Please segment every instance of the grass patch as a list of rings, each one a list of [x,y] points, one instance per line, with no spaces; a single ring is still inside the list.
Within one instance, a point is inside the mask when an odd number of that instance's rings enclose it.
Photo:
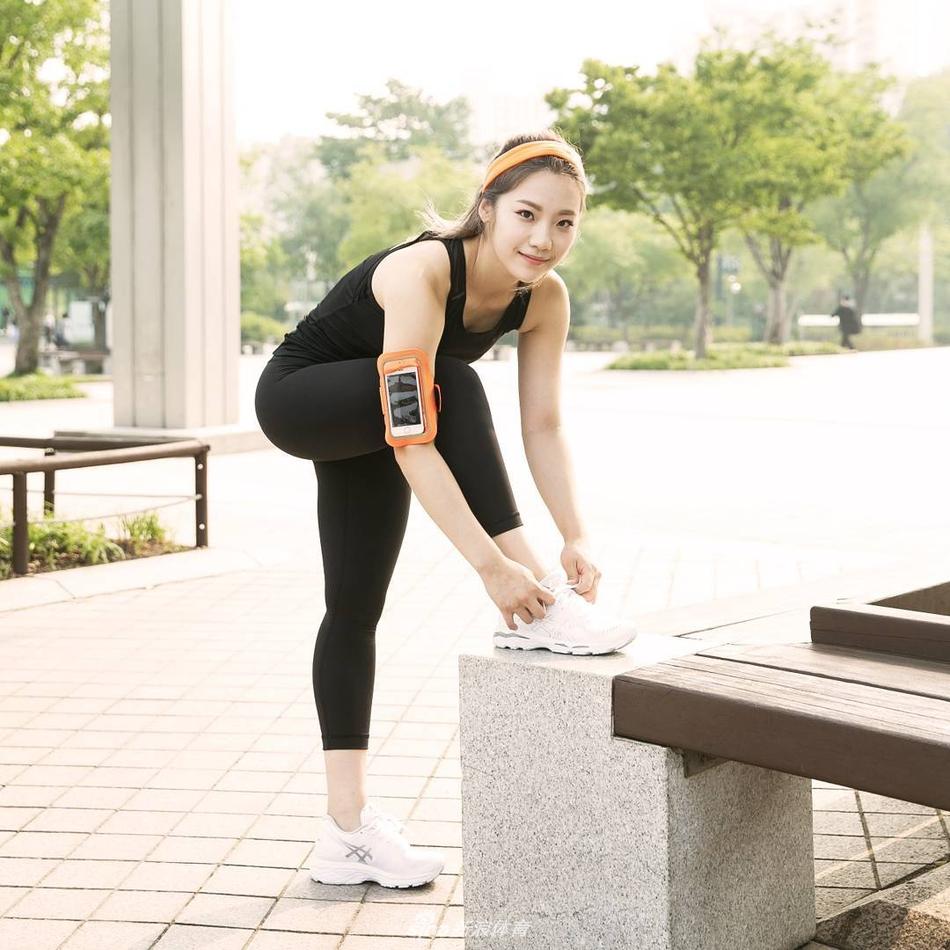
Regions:
[[[42,373],[32,373],[18,376],[11,376],[0,378],[0,401],[17,401],[72,398],[85,398],[86,394],[76,387],[76,381],[82,377],[49,376]]]
[[[674,352],[667,350],[626,354],[619,357],[606,367],[607,369],[628,370],[713,370],[787,367],[789,356],[812,355],[843,352],[840,346],[832,343],[806,341],[802,342],[794,341],[781,345],[751,342],[743,343],[714,343],[708,348],[706,358],[699,360],[694,358],[693,351],[685,350]]]
[[[107,537],[102,521],[94,531],[80,522],[56,522],[55,516],[29,522],[28,529],[28,575],[82,566],[188,550],[188,546],[176,544],[169,539],[167,530],[160,522],[155,511],[121,518],[121,532],[118,537]],[[12,567],[13,524],[4,523],[0,528],[0,580],[13,576]],[[0,508],[0,519],[6,522],[5,514]]]

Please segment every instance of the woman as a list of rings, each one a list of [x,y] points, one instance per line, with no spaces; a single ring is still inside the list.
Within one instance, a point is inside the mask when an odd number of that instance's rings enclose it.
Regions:
[[[275,351],[258,382],[255,407],[263,431],[275,447],[313,462],[318,482],[318,518],[325,577],[326,612],[317,637],[311,673],[327,768],[328,811],[314,855],[310,876],[324,883],[355,883],[369,879],[387,886],[413,886],[433,880],[444,867],[439,854],[410,846],[397,821],[365,801],[364,782],[375,666],[375,632],[406,527],[411,492],[479,574],[505,625],[495,635],[495,646],[585,654],[611,652],[633,639],[635,630],[608,622],[594,606],[601,573],[592,561],[575,501],[567,447],[559,430],[559,372],[569,321],[569,299],[564,283],[554,270],[573,246],[588,190],[580,156],[556,131],[511,138],[489,166],[476,200],[462,219],[452,224],[427,211],[431,228],[414,239],[372,255],[345,275]],[[530,468],[565,540],[558,569],[547,571],[526,538],[494,432],[489,406],[478,375],[469,365],[510,330],[517,330],[522,431]],[[380,400],[379,355],[416,347],[427,356],[442,396],[435,439],[419,445],[388,445]]]

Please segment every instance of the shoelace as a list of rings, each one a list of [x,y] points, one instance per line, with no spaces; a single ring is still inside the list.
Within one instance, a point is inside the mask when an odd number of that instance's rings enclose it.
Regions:
[[[392,815],[379,809],[378,807],[370,803],[369,808],[372,817],[369,824],[378,823],[391,828],[401,835],[405,832],[405,824]]]

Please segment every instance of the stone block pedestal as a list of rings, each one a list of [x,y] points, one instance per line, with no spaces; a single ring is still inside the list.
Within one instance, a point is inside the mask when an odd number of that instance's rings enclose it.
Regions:
[[[793,950],[809,942],[815,931],[811,784],[809,779],[716,759],[697,769],[695,755],[612,736],[612,676],[701,648],[703,643],[642,635],[622,652],[602,657],[558,657],[543,650],[525,654],[487,648],[483,655],[460,655],[460,713],[466,950],[565,950],[625,948],[632,950]]]

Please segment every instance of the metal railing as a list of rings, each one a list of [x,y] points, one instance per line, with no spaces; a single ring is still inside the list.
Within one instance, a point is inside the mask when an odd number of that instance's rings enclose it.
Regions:
[[[193,457],[195,462],[195,494],[180,496],[148,495],[144,497],[175,497],[181,500],[194,499],[196,547],[208,547],[207,458],[210,447],[199,440],[145,440],[107,439],[99,437],[55,437],[37,438],[0,436],[0,446],[44,449],[44,458],[19,459],[9,462],[0,461],[0,475],[11,475],[13,480],[13,524],[12,569],[14,576],[28,573],[29,553],[27,495],[27,475],[37,472],[44,472],[44,515],[55,513],[55,472],[62,470],[177,457]],[[67,458],[56,455],[57,450],[78,453]]]

